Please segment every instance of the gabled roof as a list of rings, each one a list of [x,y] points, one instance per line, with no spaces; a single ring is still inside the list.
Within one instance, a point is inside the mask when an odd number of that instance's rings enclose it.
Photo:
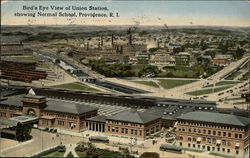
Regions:
[[[86,120],[98,122],[102,122],[105,123],[106,121],[107,116],[102,115],[98,115],[90,118],[87,118]]]
[[[81,114],[92,111],[97,110],[98,110],[98,108],[90,106],[83,104],[77,104],[66,102],[59,101],[49,100],[47,103],[48,106],[45,109],[45,111],[51,111],[60,112],[76,114]]]
[[[190,112],[182,115],[178,117],[177,118],[177,119],[186,120],[198,121],[205,122],[210,122],[220,124],[234,125],[239,126],[246,126],[250,124],[250,119],[245,117],[238,116],[229,114],[216,113],[212,112],[205,112],[198,111],[194,112]]]
[[[161,116],[154,115],[149,113],[134,111],[124,111],[119,113],[118,113],[112,116],[107,117],[107,120],[111,120],[127,122],[143,124],[153,121],[157,119],[161,118]]]

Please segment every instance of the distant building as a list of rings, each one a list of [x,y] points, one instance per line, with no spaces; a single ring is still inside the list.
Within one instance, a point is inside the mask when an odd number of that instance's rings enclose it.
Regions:
[[[190,67],[191,65],[191,57],[190,53],[186,52],[181,52],[175,55],[175,60],[176,66],[186,67]]]
[[[231,63],[233,58],[232,59],[232,55],[216,55],[213,59],[213,64],[223,66],[225,66]]]
[[[161,67],[172,65],[174,64],[174,62],[171,57],[170,53],[168,49],[160,49],[155,52],[154,53],[154,57],[152,58],[150,63],[155,65]]]
[[[237,157],[242,157],[248,153],[249,153],[249,128],[250,122],[249,118],[228,114],[205,112],[195,111],[197,112],[190,112],[177,117],[177,124],[176,135],[177,139],[176,144],[182,147],[187,148],[212,152],[230,155]]]
[[[18,44],[1,44],[1,53],[0,55],[3,56],[11,56],[20,55],[24,55],[24,48],[22,43]]]

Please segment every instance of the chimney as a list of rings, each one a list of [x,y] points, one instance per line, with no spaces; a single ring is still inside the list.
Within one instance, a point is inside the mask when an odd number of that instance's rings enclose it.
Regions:
[[[103,48],[103,36],[101,36],[101,45]]]
[[[98,49],[100,49],[101,45],[100,41],[99,43],[98,41]]]
[[[85,49],[89,50],[89,42],[87,42],[87,48]]]
[[[120,51],[122,55],[123,53],[123,46],[121,46],[121,50]]]
[[[160,43],[161,42],[157,41],[157,46],[158,50],[160,47]]]
[[[132,33],[130,31],[129,36],[129,44],[132,45]]]
[[[114,47],[114,37],[113,33],[111,39],[112,47]]]

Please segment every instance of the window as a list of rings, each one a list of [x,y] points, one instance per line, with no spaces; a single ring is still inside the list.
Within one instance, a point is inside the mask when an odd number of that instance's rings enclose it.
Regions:
[[[238,138],[238,134],[236,132],[235,137],[236,138]]]
[[[181,139],[179,140],[183,140],[183,137],[181,135],[179,138]]]
[[[228,137],[231,137],[231,133],[228,133]]]
[[[195,146],[197,145],[193,144],[193,148],[195,148]]]
[[[189,128],[189,132],[191,132],[191,128]]]
[[[216,131],[213,131],[213,135],[216,135]]]
[[[206,137],[202,137],[202,141],[206,141]]]
[[[115,132],[115,128],[113,126],[112,131],[113,132]]]
[[[216,143],[216,139],[214,137],[212,140],[213,145],[214,144]]]
[[[222,148],[222,152],[225,152],[225,148]]]
[[[196,132],[196,128],[195,129],[194,127],[193,132]]]
[[[142,135],[142,131],[140,129],[139,133],[140,137]]]
[[[211,130],[208,130],[208,134],[211,134]]]
[[[121,128],[121,133],[124,133],[124,128]]]
[[[185,131],[185,128],[182,128],[182,131]]]
[[[238,155],[239,154],[239,150],[236,150],[236,154]]]
[[[207,142],[210,143],[211,143],[211,138],[207,138]]]
[[[239,134],[239,138],[241,139],[242,138],[242,134]]]
[[[231,141],[228,141],[227,144],[229,146],[231,146]]]
[[[198,129],[198,133],[201,133],[201,131],[202,130]]]
[[[200,145],[198,145],[199,150],[200,149]]]
[[[215,151],[215,147],[212,147],[212,151]]]
[[[108,126],[108,131],[110,131],[110,126]]]
[[[188,143],[188,147],[192,146],[190,145],[192,144]]]
[[[205,145],[202,146],[203,150],[205,149]]]
[[[182,146],[182,142],[178,143],[181,145],[179,146]]]
[[[128,129],[126,127],[125,132],[127,135],[128,133]]]
[[[217,148],[217,151],[220,151],[220,148]]]
[[[206,134],[206,130],[204,128],[203,133]]]
[[[191,139],[191,136],[188,136],[188,141],[191,141],[192,137]]]
[[[218,132],[218,136],[221,136],[221,132],[219,130]]]
[[[132,135],[134,130],[132,129],[131,129],[131,133]]]
[[[226,145],[226,140],[222,140],[222,145]]]
[[[119,132],[119,128],[117,126],[116,128],[116,132]]]
[[[226,136],[226,132],[223,132],[223,136],[225,137]]]
[[[137,130],[134,130],[134,134],[137,135]]]
[[[230,149],[227,149],[227,152],[230,153]]]
[[[193,137],[193,141],[196,141],[196,139],[197,138]]]

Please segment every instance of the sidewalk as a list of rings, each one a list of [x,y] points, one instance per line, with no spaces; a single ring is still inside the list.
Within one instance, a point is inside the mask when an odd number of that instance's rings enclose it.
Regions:
[[[76,154],[75,150],[76,144],[66,144],[65,146],[66,148],[66,152],[65,150],[64,157],[65,157],[71,152],[72,153],[74,157],[80,157]]]

